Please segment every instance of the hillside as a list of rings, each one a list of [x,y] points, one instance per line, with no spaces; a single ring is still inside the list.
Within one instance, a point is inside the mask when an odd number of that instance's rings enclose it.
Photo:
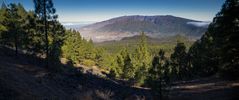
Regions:
[[[146,36],[147,43],[151,44],[155,44],[170,43],[185,42],[195,42],[196,40],[195,38],[191,38],[186,36],[178,35],[173,35],[175,36],[170,36],[159,38],[154,37]],[[127,44],[132,43],[137,44],[140,40],[141,36],[139,35],[134,35],[136,36],[129,37],[125,37],[120,40],[105,41],[100,43],[95,43],[98,44],[107,44],[118,43],[125,44],[129,43]]]
[[[174,50],[175,47],[178,42],[182,42],[185,43],[186,47],[189,48],[196,40],[194,38],[190,38],[185,36],[177,35],[173,36],[170,36],[162,38],[155,38],[147,36],[146,37],[147,43],[151,53],[153,54],[151,55],[157,54],[160,49],[161,49],[165,50],[168,57],[169,57]],[[120,40],[107,41],[96,43],[94,44],[98,47],[101,47],[108,51],[109,52],[113,54],[119,53],[121,49],[117,49],[127,47],[131,53],[132,52],[133,52],[139,43],[140,39],[140,36],[138,35],[134,35],[136,36],[129,37],[125,37]]]
[[[43,60],[38,58],[33,57],[21,54],[17,58],[13,56],[14,52],[12,50],[4,48],[0,48],[0,99],[3,100],[11,99],[12,100],[29,100],[33,99],[42,100],[42,99],[47,100],[57,99],[58,100],[107,100],[113,99],[114,100],[120,100],[130,98],[133,96],[142,97],[150,99],[150,94],[149,90],[139,89],[121,85],[111,80],[107,79],[97,76],[93,75],[90,73],[82,73],[77,69],[73,69],[69,71],[65,71],[68,69],[69,65],[62,65],[65,69],[63,73],[53,72],[43,66]]]
[[[180,35],[184,35],[189,37],[193,37],[197,38],[201,36],[206,30],[209,23],[207,22],[198,21],[189,19],[167,15],[165,16],[126,16],[115,18],[101,22],[82,27],[79,30],[83,37],[87,38],[88,39],[93,39],[93,41],[98,42],[114,40],[119,40],[125,37],[130,37],[135,35],[139,35],[140,32],[144,31],[147,35],[148,36],[152,37],[161,38],[167,36]]]
[[[76,70],[68,72],[60,73],[53,72],[48,70],[47,68],[43,67],[41,59],[29,56],[23,54],[17,58],[12,55],[12,50],[0,48],[1,52],[0,53],[0,99],[3,100],[9,99],[14,100],[27,100],[32,99],[43,100],[41,99],[47,100],[51,99],[64,100],[66,99],[71,100],[152,100],[151,92],[147,89],[135,88],[122,85],[120,83],[107,79],[92,75],[90,73],[86,74],[81,74]],[[235,100],[239,99],[239,81],[228,81],[224,80],[214,77],[210,77],[188,81],[183,81],[174,83],[169,93],[169,99],[172,100]],[[68,65],[63,65],[66,67]]]

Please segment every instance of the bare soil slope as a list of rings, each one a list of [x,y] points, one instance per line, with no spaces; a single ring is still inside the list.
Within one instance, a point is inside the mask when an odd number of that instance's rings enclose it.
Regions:
[[[25,55],[20,55],[16,58],[13,54],[15,53],[10,50],[0,48],[1,53],[0,54],[0,100],[9,100],[7,99],[16,100],[30,100],[34,99],[45,100],[72,100],[70,99],[77,100],[111,100],[109,99],[120,100],[129,98],[140,99],[151,99],[149,90],[140,89],[124,86],[117,83],[108,79],[101,78],[90,74],[82,74],[76,70],[71,71],[72,73],[66,72],[68,73],[56,73],[49,70],[43,66],[44,64],[43,60]]]
[[[112,80],[99,77],[89,74],[82,74],[76,70],[70,72],[62,73],[56,73],[49,70],[43,66],[44,60],[25,55],[21,55],[17,58],[13,56],[14,53],[10,49],[0,48],[0,100],[52,100],[113,100],[152,100],[152,96],[150,90],[147,89],[130,87],[122,85]],[[190,81],[178,82],[173,85],[169,93],[169,97],[165,99],[174,100],[239,100],[239,81],[227,81],[219,78],[213,77],[209,77]]]

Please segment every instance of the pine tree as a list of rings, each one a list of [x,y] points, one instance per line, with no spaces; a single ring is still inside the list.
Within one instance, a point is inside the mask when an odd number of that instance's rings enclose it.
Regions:
[[[151,68],[149,69],[147,81],[147,85],[153,90],[155,94],[154,94],[156,98],[154,99],[160,99],[158,98],[162,99],[163,91],[163,87],[165,87],[167,83],[168,85],[169,79],[169,63],[165,56],[165,52],[162,50],[160,50],[158,54],[159,55],[156,55],[153,59]]]
[[[60,63],[61,49],[62,46],[64,42],[65,31],[64,27],[60,24],[61,23],[57,21],[57,18],[53,18],[55,19],[50,22],[52,26],[49,30],[51,33],[50,35],[49,33],[49,55],[50,55],[49,57],[50,61],[54,64],[58,64]]]
[[[216,51],[215,52],[215,47],[213,45],[213,41],[211,35],[207,33],[206,33],[202,36],[201,40],[195,42],[190,48],[188,54],[189,59],[188,60],[191,67],[194,74],[193,75],[204,77],[208,76],[213,75],[218,71],[218,68],[219,60],[217,56],[218,55]]]
[[[226,1],[222,7],[221,11],[217,14],[213,21],[209,30],[208,31],[212,36],[215,42],[215,46],[219,53],[220,57],[220,67],[222,72],[226,75],[230,76],[235,77],[239,76],[238,71],[239,73],[239,58],[238,60],[239,54],[239,49],[238,47],[239,43],[237,39],[239,38],[239,20],[238,22],[239,16],[239,1],[237,0],[226,0]]]
[[[160,57],[159,56],[155,56],[153,59],[152,64],[152,66],[149,71],[149,77],[151,81],[157,80],[160,78],[162,71],[161,73],[162,69],[162,65],[160,63]]]
[[[117,73],[117,65],[114,57],[108,53],[106,52],[104,48],[96,48],[94,47],[96,51],[95,53],[95,57],[94,61],[96,62],[96,65],[103,69],[109,70],[113,70],[113,73],[114,71],[117,77],[120,75]]]
[[[30,53],[34,55],[41,54],[45,53],[43,52],[45,51],[41,48],[45,48],[43,47],[44,42],[42,38],[43,38],[41,33],[40,35],[37,31],[37,25],[38,27],[39,23],[37,23],[38,18],[33,11],[31,11],[29,12],[28,13],[26,17],[24,28],[27,35],[26,36],[24,43],[26,44],[24,48],[25,49]]]
[[[6,18],[6,16],[5,16],[7,12],[7,9],[5,8],[1,8],[0,11],[0,44],[3,45],[4,45],[4,33],[6,33],[7,29],[8,28],[4,25],[4,21]]]
[[[18,12],[19,8],[18,10],[18,5],[14,4],[10,4],[10,6],[11,7],[7,8],[7,12],[4,14],[6,14],[5,16],[6,18],[3,23],[4,23],[4,24],[7,28],[8,30],[6,34],[5,39],[8,39],[5,41],[8,41],[9,45],[12,46],[14,45],[15,49],[15,55],[17,56],[18,54],[19,44],[21,36],[23,32],[21,25],[22,23],[21,19],[22,19]]]
[[[62,47],[62,55],[63,57],[68,59],[74,62],[74,63],[78,63],[80,59],[83,59],[82,55],[80,55],[80,52],[84,52],[79,50],[83,50],[81,49],[80,49],[82,45],[82,38],[80,34],[81,33],[79,33],[74,30],[73,31],[71,30],[68,31],[66,31],[66,34],[64,43]]]
[[[148,49],[146,36],[144,32],[142,32],[140,38],[138,46],[135,51],[134,58],[134,63],[136,67],[136,74],[135,72],[136,76],[135,75],[136,79],[136,83],[140,85],[144,84],[144,81],[146,78],[147,71],[149,70],[151,59],[150,53],[149,53]]]
[[[148,50],[147,41],[146,36],[144,32],[142,32],[140,36],[140,38],[139,43],[137,49],[136,47],[135,56],[137,58],[134,58],[138,61],[137,64],[138,66],[142,66],[144,62],[146,65],[150,64],[150,54]],[[147,67],[146,69],[148,69]]]
[[[124,60],[124,64],[122,72],[124,72],[122,74],[122,78],[129,80],[129,79],[133,79],[135,75],[135,69],[133,64],[132,61],[130,54],[127,54],[125,59]]]
[[[46,60],[46,64],[48,67],[49,58],[48,60],[49,50],[48,30],[49,28],[48,21],[53,19],[58,15],[55,15],[56,11],[56,9],[54,8],[52,0],[34,0],[35,8],[35,13],[37,14],[40,19],[40,23],[43,23],[44,25],[44,29],[43,27],[44,31],[45,37],[45,43],[46,47],[45,48]]]
[[[163,79],[165,82],[166,86],[170,86],[171,85],[170,81],[171,83],[171,75],[170,70],[171,64],[169,60],[170,59],[165,59],[165,60],[163,68],[164,72],[163,73]]]
[[[19,15],[21,19],[19,21],[22,23],[20,24],[21,30],[21,34],[20,32],[19,37],[22,37],[18,39],[22,41],[19,41],[19,44],[22,44],[18,46],[23,50],[26,50],[27,47],[29,47],[29,43],[33,41],[29,41],[29,38],[31,38],[30,34],[29,36],[27,29],[28,31],[28,27],[27,23],[28,25],[27,20],[28,20],[27,16],[31,13],[29,12],[27,12],[23,6],[22,4],[18,3],[17,6],[17,14]],[[35,25],[34,23],[33,25]]]
[[[123,77],[122,73],[123,75],[123,70],[125,62],[124,61],[125,57],[126,58],[128,51],[127,53],[127,49],[123,49],[120,53],[121,54],[116,55],[116,62],[117,64],[114,70],[116,70],[117,74],[118,72],[119,77],[123,78],[121,77]]]
[[[185,43],[177,43],[176,48],[175,46],[174,53],[170,55],[172,56],[170,57],[172,62],[172,64],[174,71],[172,71],[177,73],[173,73],[177,75],[176,77],[180,79],[184,78],[185,74],[186,76],[187,66],[188,68],[187,64],[188,66],[187,61],[187,60],[186,56],[187,58],[186,48],[184,44]]]
[[[199,41],[195,43],[195,45],[191,48],[191,52],[195,52],[190,54],[194,55],[193,56],[193,59],[198,59],[193,61],[194,62],[193,67],[198,67],[198,69],[202,68],[204,73],[205,72],[212,73],[212,74],[216,73],[218,69],[220,69],[219,70],[223,76],[230,76],[230,78],[236,78],[239,74],[238,75],[239,69],[239,61],[238,59],[239,55],[239,51],[238,47],[239,43],[237,39],[239,38],[238,31],[239,33],[239,1],[237,0],[226,0],[226,1],[223,5],[221,10],[216,16],[213,20],[213,21],[209,26],[208,30],[207,31]],[[202,66],[195,66],[198,64],[202,64]],[[205,66],[207,67],[202,67]]]

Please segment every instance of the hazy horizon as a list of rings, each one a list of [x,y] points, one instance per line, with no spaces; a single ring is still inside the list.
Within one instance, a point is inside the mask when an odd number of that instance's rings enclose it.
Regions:
[[[98,21],[59,21],[64,24],[65,23],[70,23],[79,24],[77,23],[82,24],[90,24],[104,21],[112,19],[121,17],[126,16],[168,16],[168,15],[121,15],[123,16],[118,16],[106,19],[105,19]],[[212,22],[208,20],[208,21],[194,19],[186,18],[186,19],[194,20],[197,21],[210,22]],[[173,15],[169,15],[170,16],[181,17],[179,18],[184,18],[186,17],[182,17]]]
[[[135,0],[103,0],[99,1],[95,0],[77,0],[71,1],[59,0],[55,0],[54,5],[57,10],[57,14],[59,14],[59,21],[62,22],[98,22],[110,19],[116,17],[124,16],[139,15],[153,16],[154,15],[171,15],[195,20],[204,21],[212,21],[213,18],[220,9],[222,5],[225,0],[179,0],[181,1],[175,0]],[[33,4],[33,0],[30,1],[26,0],[8,0],[5,2],[10,3],[19,3],[23,4],[26,9],[29,10],[33,10],[34,8]]]

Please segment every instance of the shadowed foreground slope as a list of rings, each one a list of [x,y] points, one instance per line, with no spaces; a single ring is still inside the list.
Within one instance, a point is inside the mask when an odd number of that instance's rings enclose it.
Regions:
[[[17,58],[14,57],[12,51],[8,49],[4,49],[0,48],[1,53],[0,54],[0,100],[13,99],[23,100],[34,99],[45,99],[47,100],[52,99],[63,100],[67,99],[82,100],[112,100],[110,99],[119,100],[151,100],[152,98],[150,90],[134,88],[121,85],[113,81],[88,74],[81,74],[75,70],[75,71],[61,73],[54,73],[49,71],[43,67],[43,60],[25,55],[21,55]],[[225,81],[221,79],[213,77],[209,77],[211,78],[206,78],[195,80],[183,82],[178,82],[173,85],[170,94],[169,99],[172,100],[239,100],[239,81]]]
[[[20,55],[17,59],[8,52],[10,51],[1,48],[0,59],[0,99],[20,99],[24,100],[29,99],[61,99],[66,100],[64,99],[95,100],[106,100],[113,99],[120,100],[128,98],[146,98],[150,99],[150,94],[148,90],[137,89],[119,85],[112,81],[88,74],[80,74],[80,72],[72,71],[72,73],[63,73],[65,74],[55,73],[51,72],[44,68],[42,64],[44,62],[40,59],[31,57],[24,55]],[[37,62],[39,63],[32,63]]]

